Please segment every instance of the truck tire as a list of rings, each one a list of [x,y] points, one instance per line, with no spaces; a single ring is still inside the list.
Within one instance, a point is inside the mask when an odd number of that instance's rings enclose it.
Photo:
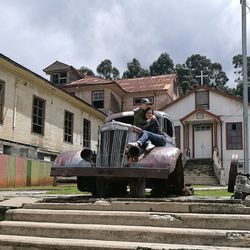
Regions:
[[[77,176],[77,187],[79,191],[84,192],[91,192],[93,196],[93,192],[95,192],[95,177],[89,177],[81,176]]]
[[[127,190],[127,183],[119,182],[111,182],[110,185],[110,197],[126,197],[128,193]]]
[[[110,193],[110,186],[108,181],[103,177],[97,177],[96,180],[96,191],[94,195],[96,197],[101,198],[105,198],[109,197]]]
[[[234,192],[234,188],[237,174],[238,156],[234,154],[233,153],[232,159],[230,165],[229,177],[228,182],[228,192],[234,193],[232,192]]]
[[[185,187],[184,186],[184,172],[182,164],[181,156],[180,156],[177,161],[176,166],[174,170],[169,176],[167,182],[167,190],[166,190],[168,194],[181,195],[182,195],[183,191]]]
[[[144,198],[145,196],[145,186],[146,182],[145,178],[139,178],[132,180],[130,183],[130,193],[131,197],[136,198]]]

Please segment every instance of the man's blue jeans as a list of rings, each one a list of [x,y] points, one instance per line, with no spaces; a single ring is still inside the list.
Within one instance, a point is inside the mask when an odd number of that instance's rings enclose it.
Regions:
[[[143,133],[141,137],[140,137],[138,141],[142,144],[142,146],[149,140],[156,146],[165,146],[167,141],[165,136],[160,134],[153,133],[145,130],[143,130]]]

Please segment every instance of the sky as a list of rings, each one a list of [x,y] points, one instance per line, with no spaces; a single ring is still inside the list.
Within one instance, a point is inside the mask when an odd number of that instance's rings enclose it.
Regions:
[[[186,59],[193,54],[200,54],[207,57],[213,62],[221,63],[224,70],[230,79],[228,86],[235,86],[232,61],[233,56],[241,53],[241,9],[240,0],[0,0],[0,28],[1,32],[0,47],[0,52],[6,56],[44,77],[48,78],[42,70],[52,63],[57,60],[78,68],[82,66],[88,67],[95,71],[97,66],[105,59],[110,59],[114,67],[118,68],[121,74],[126,70],[127,64],[134,58],[139,60],[143,68],[147,68],[164,52],[168,53],[175,64],[185,63]],[[249,42],[246,49],[250,50]],[[248,34],[250,29],[248,24]]]

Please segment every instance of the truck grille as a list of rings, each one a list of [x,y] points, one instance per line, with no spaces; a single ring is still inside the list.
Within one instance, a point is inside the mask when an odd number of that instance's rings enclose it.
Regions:
[[[124,163],[125,157],[125,148],[127,143],[128,131],[129,130],[106,130],[101,132],[101,136],[99,152],[97,158],[97,167],[109,168],[113,168],[122,167]]]

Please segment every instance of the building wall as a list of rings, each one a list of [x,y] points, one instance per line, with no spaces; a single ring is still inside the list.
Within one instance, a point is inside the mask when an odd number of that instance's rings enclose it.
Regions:
[[[73,91],[75,91],[75,95],[81,99],[85,101],[90,104],[92,104],[92,92],[95,91],[101,90],[104,91],[104,108],[100,110],[107,114],[117,113],[122,111],[122,97],[116,93],[113,89],[108,87],[108,86],[91,86],[82,88],[79,87],[78,89],[76,88],[70,90],[70,92]],[[114,102],[115,99],[115,104]]]
[[[83,117],[91,121],[91,148],[96,151],[96,147],[98,138],[98,126],[102,124],[105,117],[104,115],[97,114],[99,112],[87,107],[86,105],[55,88],[46,84],[41,80],[26,73],[21,71],[11,71],[11,69],[5,68],[3,64],[0,64],[0,79],[5,81],[5,96],[4,119],[3,124],[0,125],[0,139],[9,141],[33,146],[38,148],[42,148],[50,151],[61,152],[67,150],[79,149],[82,147],[83,135]],[[34,95],[46,100],[45,111],[45,128],[44,135],[37,134],[31,132],[32,120],[32,109],[33,97]],[[74,113],[74,125],[73,144],[64,142],[63,140],[64,120],[64,111],[66,110]]]
[[[130,111],[138,107],[138,105],[133,105],[133,99],[136,98],[150,97],[154,97],[154,103],[152,107],[155,110],[159,110],[168,103],[172,102],[171,101],[171,99],[169,96],[166,91],[143,91],[145,92],[141,92],[127,93],[125,97],[124,95],[123,102],[123,111]]]

